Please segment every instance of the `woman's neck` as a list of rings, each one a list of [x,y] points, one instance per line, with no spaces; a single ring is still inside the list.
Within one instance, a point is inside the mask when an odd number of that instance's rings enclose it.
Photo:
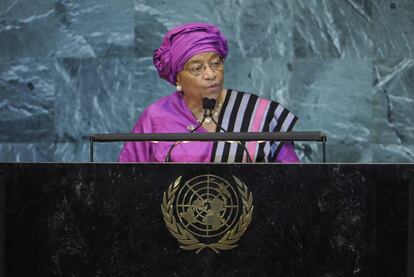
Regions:
[[[198,99],[197,101],[192,101],[187,97],[186,96],[184,92],[184,100],[187,106],[196,117],[201,114],[201,115],[204,114],[204,111],[202,103],[202,99]],[[223,103],[226,96],[227,90],[228,89],[223,88],[218,97],[216,100],[216,104],[215,108],[220,104],[218,103]]]

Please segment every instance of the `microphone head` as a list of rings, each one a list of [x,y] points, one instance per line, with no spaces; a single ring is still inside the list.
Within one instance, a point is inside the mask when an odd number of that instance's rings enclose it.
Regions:
[[[203,109],[206,110],[213,110],[215,106],[216,102],[216,100],[214,99],[209,99],[205,97],[203,98],[202,99]]]
[[[204,97],[203,99],[202,97],[202,102],[203,108],[204,110],[208,110],[210,105],[210,102],[208,98]]]
[[[210,101],[210,109],[213,110],[216,104],[216,99],[212,99],[208,100]]]

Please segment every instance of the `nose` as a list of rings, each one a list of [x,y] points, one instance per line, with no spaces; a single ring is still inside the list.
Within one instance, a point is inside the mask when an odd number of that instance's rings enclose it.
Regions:
[[[211,65],[207,65],[206,64],[205,69],[203,73],[203,78],[208,80],[215,79],[216,75],[216,72],[209,66]]]

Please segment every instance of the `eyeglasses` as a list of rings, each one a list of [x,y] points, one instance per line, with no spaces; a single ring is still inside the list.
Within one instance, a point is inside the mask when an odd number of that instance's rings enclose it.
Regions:
[[[224,66],[224,62],[222,59],[218,58],[217,60],[214,60],[206,65],[198,64],[197,64],[186,69],[187,71],[188,69],[189,73],[195,76],[198,76],[204,73],[208,65],[212,71],[221,70],[222,70]]]

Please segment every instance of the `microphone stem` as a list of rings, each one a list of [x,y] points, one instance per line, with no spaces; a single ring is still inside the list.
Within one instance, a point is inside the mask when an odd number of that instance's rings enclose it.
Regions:
[[[172,151],[176,146],[182,142],[183,141],[177,141],[170,147],[165,159],[164,162],[171,162],[171,155]],[[190,133],[194,133],[195,131],[201,127],[207,117],[207,111],[206,109],[202,120],[197,127],[190,132]]]
[[[207,108],[206,106],[204,109],[204,113],[203,118],[197,127],[190,132],[193,133],[200,128],[203,124],[207,117],[210,117],[213,123],[215,123],[219,128],[221,130],[226,133],[228,132],[218,124],[214,117],[212,113],[212,107]],[[165,159],[165,162],[171,162],[171,155],[172,151],[176,146],[182,142],[183,141],[177,141],[170,147]],[[248,151],[245,145],[240,141],[236,141],[242,148],[245,151],[246,155],[246,161],[252,164],[252,160]],[[213,107],[214,109],[214,105],[212,105]]]

